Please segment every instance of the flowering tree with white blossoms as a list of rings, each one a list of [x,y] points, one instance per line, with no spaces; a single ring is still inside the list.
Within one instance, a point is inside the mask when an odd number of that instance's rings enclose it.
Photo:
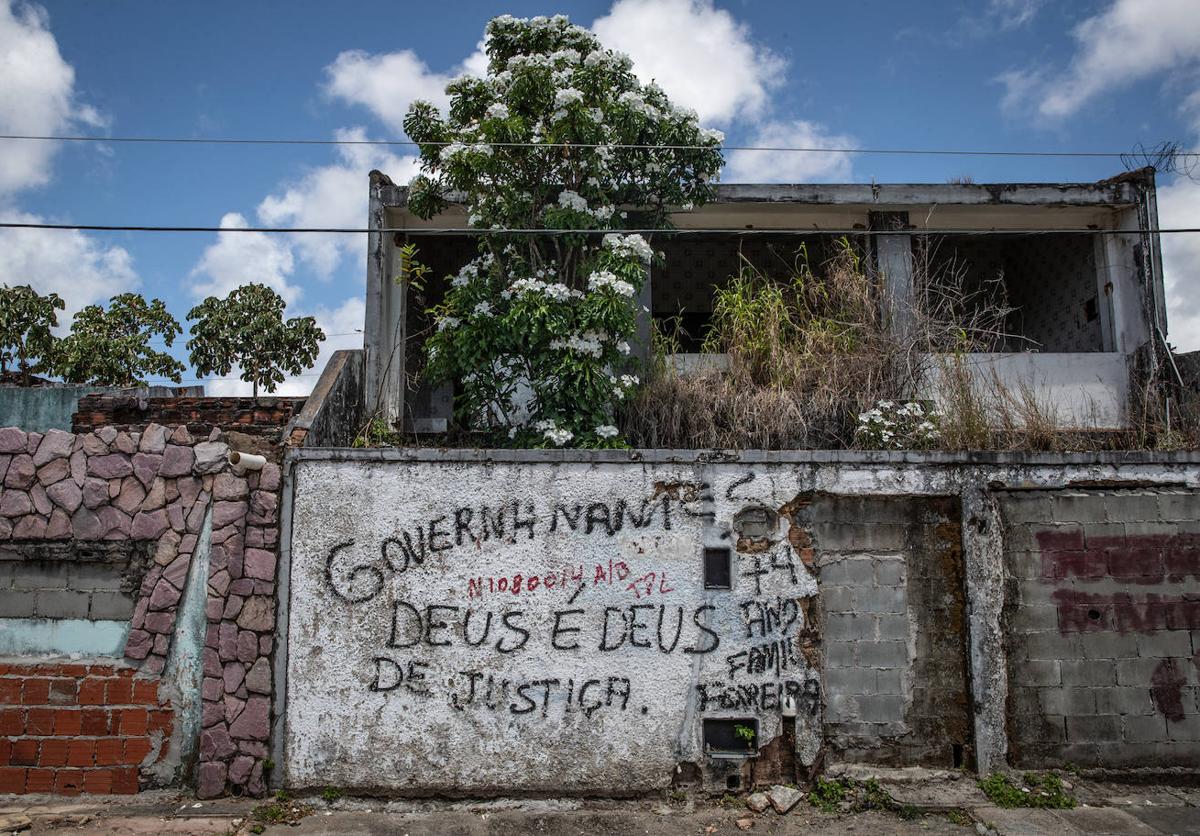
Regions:
[[[446,208],[451,193],[465,204],[470,227],[479,230],[479,255],[452,278],[443,302],[433,309],[438,328],[428,341],[428,373],[436,380],[457,383],[456,411],[463,426],[488,435],[491,443],[521,446],[622,446],[615,423],[615,408],[639,384],[629,357],[636,321],[636,300],[654,252],[641,234],[621,234],[622,229],[656,229],[668,226],[668,211],[705,203],[722,164],[720,132],[699,128],[695,112],[674,106],[656,84],[642,85],[632,73],[629,57],[604,48],[591,33],[560,16],[523,20],[502,15],[486,26],[487,77],[461,77],[446,87],[451,99],[448,117],[428,102],[414,102],[405,118],[405,131],[419,145],[422,173],[411,182],[407,205],[418,216],[429,218]]]

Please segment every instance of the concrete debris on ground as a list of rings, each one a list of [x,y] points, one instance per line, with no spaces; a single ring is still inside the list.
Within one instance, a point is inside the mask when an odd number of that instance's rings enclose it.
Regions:
[[[777,785],[739,800],[673,793],[668,801],[661,797],[626,800],[571,799],[458,801],[341,798],[332,802],[316,797],[269,799],[230,798],[203,802],[168,791],[153,791],[130,797],[82,796],[70,800],[54,796],[0,796],[0,833],[61,834],[218,834],[281,833],[296,834],[508,834],[533,832],[547,836],[586,833],[649,833],[682,836],[760,832],[775,834],[823,834],[866,833],[1004,836],[1008,834],[1174,834],[1200,836],[1200,789],[1159,785],[1124,785],[1078,780],[1071,781],[1078,806],[1062,810],[1001,808],[966,791],[977,786],[969,775],[921,782],[881,774],[868,777],[896,794],[894,811],[874,809],[856,813],[822,812],[808,803],[803,790]]]

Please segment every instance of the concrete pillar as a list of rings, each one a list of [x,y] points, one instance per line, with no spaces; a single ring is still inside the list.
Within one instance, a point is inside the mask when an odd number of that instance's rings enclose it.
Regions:
[[[887,305],[885,315],[890,328],[897,333],[906,334],[913,328],[915,300],[913,281],[912,237],[907,234],[872,235],[877,269],[885,286]],[[909,225],[908,212],[870,212],[869,217],[869,229],[874,230],[888,230],[907,229]]]
[[[653,310],[652,299],[652,267],[648,264],[645,270],[645,279],[641,290],[636,300],[637,309],[636,314],[636,329],[634,343],[631,347],[631,355],[640,360],[645,368],[651,358],[652,344],[652,314]]]
[[[391,193],[395,188],[387,176],[372,170],[370,177],[369,226],[372,231],[368,234],[364,344],[366,351],[365,399],[366,417],[379,416],[391,426],[395,426],[403,414],[404,400],[406,286],[395,284],[392,260],[394,246],[389,234],[378,231],[388,227],[384,192]]]

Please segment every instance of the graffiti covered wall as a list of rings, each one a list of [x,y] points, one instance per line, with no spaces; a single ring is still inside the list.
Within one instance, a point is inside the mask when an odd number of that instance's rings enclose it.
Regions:
[[[432,790],[560,790],[620,792],[670,784],[677,765],[702,761],[705,718],[741,720],[709,727],[709,747],[734,751],[764,746],[781,734],[783,704],[796,706],[796,745],[815,755],[820,679],[797,638],[810,626],[807,602],[817,593],[815,575],[787,534],[788,519],[735,495],[728,479],[712,484],[686,469],[497,466],[486,468],[422,467],[419,478],[398,478],[395,470],[354,463],[301,464],[297,467],[290,605],[287,717],[287,771],[289,783]]]

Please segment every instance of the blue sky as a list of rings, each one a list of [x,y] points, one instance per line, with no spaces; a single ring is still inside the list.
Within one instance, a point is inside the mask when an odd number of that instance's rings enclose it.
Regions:
[[[848,4],[746,0],[619,0],[615,2],[394,4],[293,2],[109,3],[45,0],[38,5],[0,0],[0,127],[3,133],[73,133],[202,137],[402,138],[400,119],[414,96],[435,96],[448,78],[479,64],[472,56],[490,16],[565,13],[635,59],[635,64],[735,144],[1074,150],[1123,150],[1169,138],[1196,147],[1200,133],[1200,24],[1194,0],[966,0],[901,4],[879,0]],[[88,223],[362,225],[365,221],[366,171],[377,166],[403,181],[413,172],[406,148],[102,145],[20,147],[0,141],[0,216]],[[360,343],[365,241],[244,234],[0,233],[1,278],[59,291],[71,310],[129,288],[164,299],[179,319],[204,293],[223,292],[244,281],[265,281],[285,293],[290,312],[316,314],[331,335],[326,351]],[[726,180],[941,181],[966,174],[978,181],[1096,180],[1120,171],[1119,160],[886,157],[830,155],[730,157]],[[1200,299],[1190,265],[1200,263],[1200,240],[1168,243],[1173,343],[1200,349]],[[1200,185],[1163,178],[1163,224],[1200,225]],[[315,377],[289,381],[288,391],[305,391]],[[237,391],[239,384],[219,381],[211,391]]]

